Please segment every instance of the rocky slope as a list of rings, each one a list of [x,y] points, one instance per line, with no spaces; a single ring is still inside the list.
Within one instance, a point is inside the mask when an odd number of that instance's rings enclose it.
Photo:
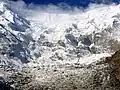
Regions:
[[[7,85],[14,86],[18,90],[120,90],[119,69],[116,69],[116,64],[119,65],[117,64],[119,63],[114,64],[110,62],[114,62],[115,59],[113,59],[117,54],[115,53],[112,57],[104,58],[99,62],[98,61],[88,65],[78,64],[61,65],[57,66],[47,67],[36,67],[32,68],[31,74],[28,75],[29,72],[25,72],[13,74],[11,78],[10,76],[7,83],[10,83]],[[11,84],[11,80],[13,80],[12,82]]]
[[[120,66],[119,68],[120,64],[120,51],[116,51],[114,55],[111,56],[113,57],[109,57],[105,58],[107,59],[107,61],[113,69],[113,72],[118,80],[120,80]]]

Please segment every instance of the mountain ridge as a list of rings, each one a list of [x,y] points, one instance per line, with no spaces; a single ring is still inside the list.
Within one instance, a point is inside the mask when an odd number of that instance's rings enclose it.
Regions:
[[[120,48],[120,38],[119,40],[120,32],[119,30],[120,26],[120,15],[119,8],[120,10],[120,5],[113,5],[109,6],[109,5],[102,7],[96,7],[95,9],[86,11],[86,12],[74,14],[66,13],[58,13],[40,12],[36,12],[25,18],[22,17],[9,7],[9,3],[0,2],[0,68],[0,72],[1,70],[0,76],[6,80],[11,86],[16,88],[20,84],[21,86],[17,88],[22,88],[29,86],[29,85],[34,87],[34,83],[39,86],[38,83],[49,83],[48,85],[52,85],[49,82],[50,81],[54,82],[58,79],[60,79],[61,86],[65,83],[69,84],[69,78],[67,75],[74,79],[74,73],[77,78],[77,81],[75,77],[75,83],[82,79],[84,83],[79,83],[83,86],[78,88],[86,87],[86,83],[89,85],[91,80],[95,80],[97,74],[100,79],[97,80],[104,86],[108,86],[111,79],[106,79],[111,77],[110,69],[109,65],[105,63],[99,65],[98,63],[104,60],[105,58],[110,56]],[[62,82],[62,77],[67,77],[65,82]],[[101,70],[103,70],[103,74],[99,77],[99,72],[101,75]],[[105,77],[106,81],[103,80],[103,77]],[[116,77],[112,79],[116,81]],[[95,81],[95,86],[98,83]],[[87,86],[93,88],[94,85],[92,86]],[[65,88],[64,86],[58,88]],[[98,84],[99,90],[101,89]],[[88,80],[88,84],[86,81]],[[104,85],[104,83],[108,83],[106,84]],[[27,82],[23,81],[26,80]],[[113,88],[116,86],[112,87]]]

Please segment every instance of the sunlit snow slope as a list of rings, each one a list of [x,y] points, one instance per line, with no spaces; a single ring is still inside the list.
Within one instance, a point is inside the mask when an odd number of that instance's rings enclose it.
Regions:
[[[100,59],[100,58],[108,56],[119,48],[119,44],[120,38],[119,40],[120,34],[119,30],[120,26],[119,24],[120,18],[120,13],[119,8],[120,10],[120,5],[112,5],[108,6],[103,5],[102,7],[100,6],[96,6],[96,8],[92,9],[88,9],[83,12],[71,13],[73,12],[63,13],[51,12],[36,12],[27,18],[31,23],[33,31],[33,38],[37,41],[36,48],[36,49],[32,51],[36,52],[36,53],[40,51],[41,55],[37,60],[38,63],[44,64],[65,63],[75,63],[77,62],[83,64],[89,64],[95,61]]]
[[[1,67],[5,66],[6,67],[23,66],[23,63],[27,63],[29,62],[28,58],[30,57],[28,47],[29,42],[33,40],[31,39],[29,33],[30,35],[31,30],[29,26],[30,26],[30,23],[26,20],[21,17],[11,10],[7,5],[8,4],[6,4],[2,2],[0,2],[0,59],[1,57],[0,61],[0,65]],[[26,39],[30,38],[29,39],[29,40]]]
[[[17,64],[17,65],[21,64],[22,65],[27,63],[31,66],[49,65],[68,64],[76,63],[85,64],[91,64],[91,63],[101,59],[102,58],[108,56],[112,53],[113,53],[118,49],[120,45],[119,43],[120,31],[119,32],[120,24],[120,13],[119,8],[120,10],[120,5],[113,5],[107,6],[103,5],[102,7],[98,6],[97,6],[93,9],[87,9],[83,11],[85,12],[76,12],[78,13],[72,12],[58,12],[60,13],[54,12],[46,12],[48,11],[35,12],[28,16],[25,19],[20,16],[13,10],[9,7],[9,4],[1,3],[0,6],[0,27],[1,25],[0,34],[0,44],[1,53],[0,55],[5,64],[8,62],[5,63],[6,60],[11,63]],[[6,58],[8,59],[3,59]]]

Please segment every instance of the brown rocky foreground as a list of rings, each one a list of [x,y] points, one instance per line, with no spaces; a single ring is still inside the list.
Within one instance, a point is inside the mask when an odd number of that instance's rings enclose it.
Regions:
[[[120,51],[118,51],[110,57],[104,58],[100,60],[102,61],[91,63],[93,64],[87,65],[83,65],[77,64],[69,65],[57,66],[43,68],[37,67],[33,68],[35,69],[30,73],[31,72],[22,73],[24,72],[14,74],[6,80],[7,84],[6,85],[4,80],[3,85],[1,82],[0,86],[0,90],[4,90],[3,87],[6,90],[120,90]],[[33,76],[30,75],[32,74]],[[0,81],[2,82],[2,80]],[[29,73],[31,74],[28,74]],[[4,84],[4,87],[3,86]]]

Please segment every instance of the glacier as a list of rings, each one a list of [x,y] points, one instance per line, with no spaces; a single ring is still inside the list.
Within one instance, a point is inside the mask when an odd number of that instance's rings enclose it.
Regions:
[[[0,2],[0,72],[0,76],[7,80],[7,78],[9,83],[12,83],[10,87],[17,87],[15,80],[13,84],[10,79],[10,82],[8,78],[12,78],[11,75],[19,79],[20,76],[21,79],[21,74],[18,74],[21,72],[29,74],[35,79],[30,81],[37,84],[40,83],[48,83],[51,81],[54,83],[57,79],[61,79],[63,78],[66,80],[70,78],[64,78],[64,74],[65,75],[71,75],[81,78],[80,84],[84,84],[78,90],[83,86],[89,81],[90,75],[94,75],[94,72],[102,79],[96,71],[96,68],[100,70],[109,66],[107,65],[103,65],[97,66],[96,64],[115,53],[120,47],[120,30],[119,32],[120,26],[120,5],[114,5],[116,4],[108,5],[97,6],[93,9],[85,9],[84,12],[71,13],[71,12],[66,13],[44,12],[39,11],[32,14],[24,18],[11,8],[9,4],[10,3]],[[107,76],[107,80],[105,77],[106,82],[110,76],[107,73],[103,72],[102,76]],[[90,88],[82,90],[101,90],[102,88],[96,89],[88,89]],[[107,85],[103,79],[102,85]],[[56,90],[64,90],[60,86],[60,88]],[[111,89],[108,90],[118,90],[120,89]],[[107,90],[109,89],[102,89],[103,90]],[[18,71],[17,76],[15,76]],[[26,77],[23,76],[25,80]],[[42,90],[41,88],[37,90]],[[62,82],[64,83],[68,81]],[[74,69],[79,68],[81,69]]]

